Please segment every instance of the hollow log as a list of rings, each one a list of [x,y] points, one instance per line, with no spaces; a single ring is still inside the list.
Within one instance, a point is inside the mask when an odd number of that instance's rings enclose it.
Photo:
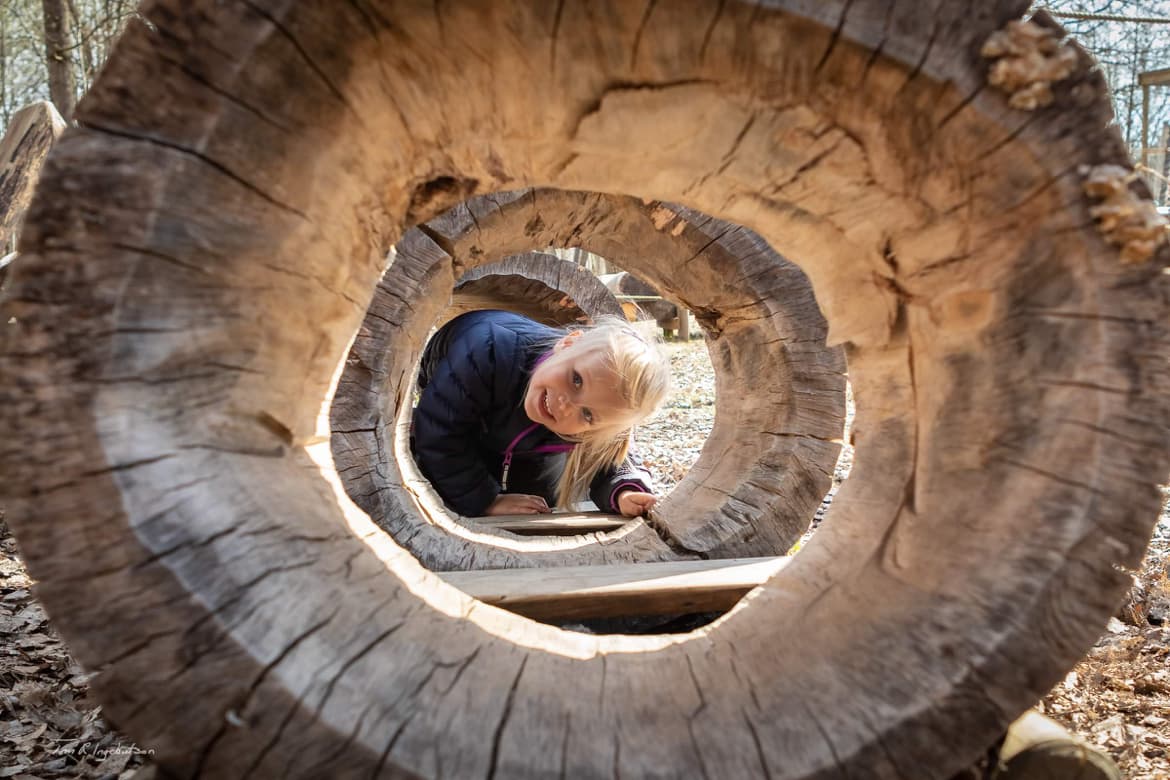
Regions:
[[[32,196],[45,156],[65,127],[64,121],[50,102],[40,101],[23,108],[14,115],[0,142],[0,257],[8,255],[15,249],[22,222]],[[0,265],[0,284],[4,281],[5,269]]]
[[[1121,198],[1135,215],[1149,203],[1118,138],[1099,68],[1042,13],[1019,33],[1025,2],[879,1],[559,4],[540,1],[443,3],[146,1],[44,166],[0,316],[0,403],[0,498],[49,614],[84,666],[105,713],[173,777],[644,776],[947,778],[966,765],[1075,664],[1120,601],[1157,517],[1170,433],[1170,251],[1100,206]],[[854,469],[810,544],[725,617],[694,633],[670,637],[578,636],[485,606],[438,580],[354,506],[331,465],[324,407],[396,240],[466,196],[530,185],[676,202],[754,230],[809,274],[833,344],[845,345],[856,404]],[[752,283],[752,272],[724,273],[703,250],[656,273],[651,260],[628,268],[680,296],[712,333],[735,334],[762,314],[719,305],[725,292]],[[417,319],[434,316],[457,274],[439,255],[429,296],[412,297]],[[722,488],[717,457],[739,443],[722,439],[692,491],[697,502]],[[1004,79],[1046,55],[1059,58],[1056,81]],[[393,262],[387,295],[419,289],[418,266]],[[735,351],[714,352],[723,377],[745,371]],[[1014,68],[1002,35],[1035,49]],[[682,289],[691,276],[713,280],[702,298]],[[738,387],[765,395],[777,382],[755,378]],[[805,432],[774,430],[760,439],[813,439]],[[409,381],[406,356],[386,384]]]
[[[445,320],[468,311],[489,308],[506,309],[551,326],[565,326],[589,321],[603,315],[622,317],[623,313],[620,305],[609,289],[591,272],[567,260],[546,253],[529,252],[475,268],[464,274],[454,285],[451,305],[443,316]]]
[[[805,276],[751,231],[675,205],[583,192],[541,190],[501,193],[468,201],[406,234],[396,247],[391,267],[379,285],[342,373],[331,411],[334,457],[348,493],[355,502],[432,570],[623,563],[695,557],[745,557],[783,554],[802,535],[830,485],[844,423],[844,363],[841,351],[825,346],[826,326]],[[686,477],[658,506],[650,527],[640,519],[611,534],[560,539],[518,539],[449,512],[419,472],[408,451],[409,409],[416,357],[456,271],[536,246],[578,246],[626,266],[637,267],[659,287],[699,311],[716,374],[716,423],[701,455]],[[690,262],[687,274],[673,272]]]

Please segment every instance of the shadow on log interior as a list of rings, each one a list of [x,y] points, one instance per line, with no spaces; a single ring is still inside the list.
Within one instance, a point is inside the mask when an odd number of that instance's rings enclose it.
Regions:
[[[469,311],[490,308],[503,309],[515,312],[547,325],[563,327],[586,322],[603,315],[623,317],[623,310],[611,291],[590,271],[568,260],[543,252],[528,252],[474,268],[466,273],[455,283],[451,304],[441,317],[442,322]]]
[[[1069,669],[1100,633],[1142,556],[1170,467],[1169,276],[1163,225],[1141,223],[1149,202],[1117,135],[1100,69],[1043,12],[1021,24],[1027,3],[854,1],[618,4],[325,2],[259,3],[147,0],[45,164],[2,303],[0,346],[0,498],[43,601],[110,718],[172,776],[230,778],[647,776],[945,778],[967,765]],[[329,396],[375,290],[417,310],[387,324],[397,356],[374,382],[398,399],[426,329],[447,303],[459,253],[417,238],[430,263],[385,261],[404,232],[473,195],[530,186],[676,202],[753,230],[809,276],[833,343],[844,347],[857,406],[854,469],[812,542],[723,618],[690,635],[636,637],[575,635],[492,608],[441,582],[349,499],[330,460]],[[743,301],[754,272],[722,274],[703,245],[670,268],[629,267],[694,310],[711,336],[720,381],[743,376],[745,416],[712,438],[682,500],[698,508],[671,532],[693,550],[749,543],[739,529],[770,533],[744,496],[756,481],[721,478],[722,457],[746,446],[731,434],[754,429],[759,453],[781,440],[819,442],[799,426],[824,422],[819,412],[782,431],[748,427],[782,383],[739,362],[800,345],[754,342],[733,350],[733,335],[764,326],[773,296]],[[390,473],[367,486],[385,516],[416,517],[412,480]],[[502,257],[529,249],[485,234],[474,238],[486,256]],[[663,206],[664,232],[696,220]],[[543,188],[517,196],[537,215]],[[583,195],[582,230],[601,201]],[[684,288],[701,278],[706,301]]]

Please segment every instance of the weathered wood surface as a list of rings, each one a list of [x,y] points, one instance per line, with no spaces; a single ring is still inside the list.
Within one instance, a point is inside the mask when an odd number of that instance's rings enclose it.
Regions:
[[[727,610],[786,565],[789,559],[778,557],[700,561],[680,561],[602,566],[563,567],[552,569],[516,569],[449,572],[442,575],[445,582],[482,601],[534,619],[547,620],[567,620],[591,618],[660,615]]]
[[[550,515],[508,515],[468,518],[473,523],[490,528],[521,534],[547,534],[568,535],[589,532],[617,530],[630,523],[629,519],[622,516],[595,512],[587,513],[558,513]]]
[[[498,194],[468,201],[412,231],[397,245],[390,270],[377,290],[340,379],[331,412],[335,457],[347,490],[357,503],[422,561],[435,570],[570,565],[695,557],[738,557],[784,554],[807,528],[831,482],[844,422],[844,363],[841,351],[825,347],[826,325],[804,275],[750,231],[675,205],[581,192],[538,190]],[[444,298],[452,275],[468,265],[516,254],[531,246],[580,246],[637,272],[700,314],[717,377],[715,426],[696,464],[652,516],[653,529],[640,521],[623,528],[619,536],[554,541],[498,539],[465,529],[467,522],[451,515],[418,472],[408,452],[406,403],[413,391],[412,371],[433,315],[417,301]]]
[[[0,258],[15,251],[21,225],[36,185],[45,156],[65,127],[64,121],[50,102],[42,101],[27,106],[16,113],[0,141]],[[0,283],[4,277],[4,269],[0,266]]]
[[[1059,723],[1031,709],[1009,727],[999,753],[1002,769],[994,775],[999,780],[1125,780],[1117,766],[1103,750],[1080,739],[1072,734]]]
[[[611,292],[594,274],[572,262],[553,255],[539,252],[529,252],[474,268],[463,275],[455,284],[451,305],[443,316],[444,320],[468,311],[489,308],[499,308],[513,311],[552,326],[566,326],[589,321],[598,316],[623,316],[621,306]]]
[[[660,290],[627,271],[622,271],[600,277],[605,286],[616,295],[643,296],[661,296]],[[654,319],[661,327],[678,318],[678,307],[669,301],[664,300],[634,300],[636,306],[646,317]]]
[[[15,259],[17,254],[13,252],[0,257],[0,289],[3,289],[3,283],[7,275],[7,269]]]
[[[987,79],[982,43],[1024,11],[1024,3],[899,2],[586,4],[323,2],[249,4],[156,0],[131,27],[45,165],[0,316],[0,421],[0,500],[54,623],[87,668],[104,712],[175,777],[644,776],[946,778],[968,763],[1076,662],[1106,623],[1144,549],[1170,463],[1169,254],[1128,265],[1096,229],[1078,166],[1126,161],[1099,74],[1084,57],[1044,109],[1019,111]],[[675,201],[753,228],[809,274],[835,343],[846,344],[857,406],[854,470],[814,539],[742,606],[708,628],[676,637],[575,636],[484,605],[443,584],[355,509],[331,471],[322,409],[392,246],[404,231],[468,194],[535,185]],[[731,333],[756,311],[722,308],[723,292],[750,282],[750,274],[723,274],[700,252],[669,275],[717,280],[708,296],[680,295],[715,332]],[[438,302],[418,294],[419,318],[436,316],[457,274],[448,260],[430,267]],[[740,444],[720,438],[693,493],[717,492],[719,455]],[[741,371],[735,350],[715,350],[720,373]],[[408,291],[413,266],[390,267]],[[805,439],[779,429],[759,438]]]

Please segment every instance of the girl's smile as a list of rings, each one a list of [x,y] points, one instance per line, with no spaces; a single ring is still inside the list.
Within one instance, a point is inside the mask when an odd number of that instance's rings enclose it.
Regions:
[[[539,364],[533,372],[524,401],[525,412],[532,421],[539,423],[560,436],[576,436],[602,426],[607,428],[624,423],[632,415],[619,392],[620,382],[603,349],[596,348],[586,351],[573,347],[576,334],[570,334],[557,342],[552,355]]]

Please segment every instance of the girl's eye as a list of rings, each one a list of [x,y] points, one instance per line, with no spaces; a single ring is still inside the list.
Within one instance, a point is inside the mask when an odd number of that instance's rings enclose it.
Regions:
[[[582,378],[580,374],[574,370],[572,373],[572,380],[574,387],[579,388],[581,387],[583,382]]]
[[[593,422],[593,415],[590,409],[584,408],[582,411],[582,415],[586,423],[591,425]]]

